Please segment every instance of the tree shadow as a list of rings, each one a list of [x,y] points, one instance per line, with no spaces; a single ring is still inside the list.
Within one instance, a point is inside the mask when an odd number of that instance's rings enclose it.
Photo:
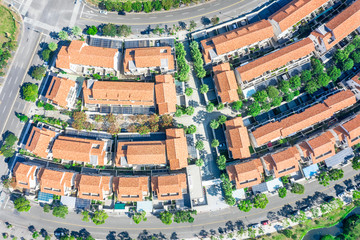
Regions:
[[[336,184],[334,187],[336,194],[338,194],[345,191],[346,187],[342,186],[343,185]]]
[[[131,240],[131,238],[128,232],[124,231],[120,233],[119,232],[118,237],[122,240]]]
[[[114,231],[110,231],[108,235],[106,236],[106,240],[116,240],[116,232]]]
[[[170,237],[170,240],[178,240],[179,239],[176,232],[173,232]]]
[[[211,22],[212,21],[208,18],[204,16],[201,18],[201,24],[203,24],[205,26],[209,25]]]

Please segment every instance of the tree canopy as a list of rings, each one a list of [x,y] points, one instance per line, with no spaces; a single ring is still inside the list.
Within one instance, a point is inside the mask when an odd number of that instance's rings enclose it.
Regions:
[[[25,197],[20,197],[16,199],[15,199],[14,203],[14,207],[17,211],[22,212],[28,212],[31,208],[30,203],[29,199],[28,201]]]
[[[27,101],[35,102],[38,97],[38,86],[36,84],[26,83],[22,86],[21,90],[22,94],[22,98]]]

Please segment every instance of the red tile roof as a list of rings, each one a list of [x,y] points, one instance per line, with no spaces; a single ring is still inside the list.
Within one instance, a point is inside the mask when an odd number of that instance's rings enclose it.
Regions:
[[[58,54],[56,62],[56,68],[70,69],[70,64],[90,66],[95,67],[113,68],[117,68],[115,60],[115,56],[119,53],[117,49],[89,46],[83,41],[73,40],[69,46],[62,46]]]
[[[38,156],[42,158],[47,158],[48,152],[46,152],[47,149],[51,141],[55,136],[56,132],[49,130],[45,128],[40,129],[34,126],[33,126],[26,144],[25,148],[29,151]]]
[[[85,104],[100,104],[123,105],[133,105],[154,106],[154,83],[146,82],[129,82],[99,81],[95,81],[90,88],[90,81],[84,81],[83,86],[83,96]]]
[[[65,188],[70,188],[73,186],[73,182],[75,174],[72,172],[63,171],[59,169],[60,170],[55,170],[44,168],[42,168],[39,172],[38,176],[40,185],[40,188],[41,192],[63,196],[65,195]]]
[[[281,151],[270,155],[274,163],[274,168],[273,168],[275,175],[276,179],[277,178],[290,174],[294,172],[299,171],[299,166],[298,162],[300,159],[300,154],[297,149],[296,147],[291,147]]]
[[[186,174],[182,173],[181,174],[177,174],[160,176],[152,176],[151,181],[152,191],[156,192],[158,200],[173,200],[182,199],[183,195],[182,194],[183,190],[187,189]]]
[[[225,124],[226,127],[225,134],[227,141],[229,149],[230,150],[232,154],[232,158],[237,159],[247,158],[251,156],[249,148],[250,146],[250,141],[247,129],[244,125],[241,117],[238,117],[231,120],[226,121]]]
[[[16,187],[20,188],[29,189],[32,187],[36,187],[34,186],[30,186],[31,182],[36,180],[35,177],[36,177],[35,174],[37,168],[38,167],[34,165],[30,165],[19,162],[17,162],[13,170],[13,175],[15,178]]]
[[[155,78],[156,83],[155,88],[156,102],[158,109],[159,115],[174,113],[176,112],[177,97],[176,96],[176,88],[173,77],[170,75],[157,75]]]
[[[237,91],[239,87],[238,87],[236,79],[234,72],[230,68],[230,64],[228,63],[223,63],[221,64],[213,67],[214,76],[214,80],[217,91],[217,93],[223,103],[229,103],[240,100]]]
[[[271,71],[281,67],[287,64],[288,62],[302,58],[312,53],[315,49],[313,42],[308,38],[299,41],[264,56],[257,59],[237,68],[236,70],[239,74],[242,82],[250,81],[268,71]]]
[[[109,176],[99,176],[91,175],[77,174],[75,182],[76,186],[77,190],[78,190],[77,195],[78,198],[95,200],[103,200],[105,196],[103,195],[106,193],[111,193],[112,189],[111,190],[112,186],[110,186],[111,177]]]
[[[353,146],[358,143],[360,142],[360,138],[356,141],[352,141],[352,139],[356,139],[355,138],[360,136],[360,115],[357,115],[356,117],[347,122],[343,124],[342,125],[343,129],[345,129],[347,133],[349,146]]]
[[[147,195],[149,192],[149,177],[147,176],[125,176],[121,177],[114,177],[113,182],[113,189],[117,194],[117,200],[126,202],[133,201],[143,201],[144,193]]]
[[[264,171],[263,166],[260,159],[256,159],[250,161],[232,165],[227,166],[226,169],[229,176],[230,181],[234,181],[235,183],[236,189],[244,188],[253,186],[261,183],[261,175]]]
[[[308,141],[307,142],[311,148],[312,152],[312,160],[313,164],[318,163],[334,155],[335,155],[335,145],[334,147],[335,142],[335,138],[330,132],[326,132]],[[325,155],[323,154],[328,153]],[[330,153],[327,152],[331,151],[330,152]]]
[[[53,77],[51,81],[45,97],[51,100],[56,104],[64,108],[68,108],[67,105],[68,105],[67,98],[71,88],[75,88],[75,81],[63,78]]]
[[[176,170],[184,168],[188,166],[188,152],[187,141],[184,130],[181,128],[172,128],[170,129],[166,129],[166,146],[167,158],[169,162],[171,171],[172,170]]]

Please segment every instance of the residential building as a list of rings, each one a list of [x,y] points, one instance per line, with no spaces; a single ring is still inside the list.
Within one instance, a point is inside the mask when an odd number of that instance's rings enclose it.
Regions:
[[[235,185],[236,189],[251,187],[255,185],[260,184],[262,181],[262,174],[264,173],[264,169],[262,163],[260,159],[256,159],[245,162],[238,163],[236,164],[229,165],[225,168],[229,176],[230,181],[231,181],[236,184]]]
[[[205,64],[217,62],[226,59],[227,56],[241,56],[245,55],[249,53],[249,48],[255,47],[262,48],[267,48],[271,46],[271,42],[270,38],[274,37],[272,26],[268,20],[262,20],[257,22],[250,24],[216,36],[211,38],[206,39],[201,41],[201,45]]]
[[[154,197],[159,200],[175,200],[182,199],[183,197],[183,193],[187,193],[187,189],[186,174],[182,173],[181,174],[177,174],[158,176],[152,176],[151,181],[151,185]]]
[[[39,157],[43,158],[47,158],[49,153],[49,148],[51,144],[57,133],[44,127],[40,127],[32,126],[32,129],[29,135],[27,142],[25,146],[25,149]]]
[[[124,166],[129,167],[127,166],[142,165],[161,165],[166,166],[166,152],[165,141],[139,141],[123,142],[119,141],[117,146],[116,161],[116,166]]]
[[[298,171],[299,171],[299,165],[298,161],[302,158],[300,158],[300,154],[296,147],[291,147],[276,153],[267,155],[268,156],[263,157],[266,167],[266,172],[265,170],[266,175],[273,174],[277,178],[294,173]]]
[[[181,128],[172,128],[170,129],[166,129],[166,153],[168,161],[170,165],[170,170],[176,170],[184,168],[188,166],[188,150],[187,141],[184,130]]]
[[[92,175],[78,174],[75,179],[75,183],[77,190],[77,196],[78,198],[95,200],[100,200],[100,201],[104,200],[112,194],[112,176],[104,176]]]
[[[319,103],[312,106],[298,113],[289,116],[285,118],[280,121],[271,122],[264,125],[258,128],[251,132],[250,138],[254,146],[257,147],[280,138],[284,138],[293,134],[299,131],[305,130],[315,124],[323,121],[331,117],[336,113],[342,110],[351,106],[356,103],[356,99],[354,94],[349,90],[344,90],[346,91],[341,91],[325,99],[323,103]]]
[[[112,140],[94,140],[81,138],[77,138],[64,136],[59,136],[55,141],[52,148],[51,157],[57,159],[61,159],[67,161],[72,161],[80,163],[89,164],[96,166],[102,166],[107,165],[111,163],[111,152]]]
[[[346,138],[347,145],[351,147],[359,143],[360,143],[360,115],[357,115],[356,117],[346,122],[341,125],[341,129],[344,131]]]
[[[308,61],[309,58],[315,50],[313,42],[308,38],[304,39],[277,50],[255,60],[244,64],[237,68],[235,73],[239,83],[245,84],[254,80],[259,77],[265,77],[271,74],[274,74],[275,70],[279,72],[284,70],[281,69],[292,67],[290,66],[303,61]]]
[[[227,145],[228,145],[229,157],[235,159],[239,159],[248,158],[251,156],[250,151],[250,141],[247,129],[244,125],[242,117],[236,117],[236,118],[229,120],[225,122],[225,133]]]
[[[61,69],[69,73],[86,74],[99,74],[101,75],[112,74],[116,75],[119,74],[120,66],[120,55],[117,49],[97,47],[87,45],[85,41],[73,40],[69,46],[62,46],[58,54],[56,61],[56,67]]]
[[[118,201],[128,202],[131,201],[143,201],[146,196],[147,198],[150,194],[149,189],[149,177],[147,176],[122,176],[120,177],[114,177],[113,182],[113,191],[116,192]]]
[[[63,196],[68,196],[72,194],[73,190],[76,173],[62,170],[63,169],[57,169],[41,168],[38,174],[38,177],[40,185],[40,191],[46,193],[58,195]]]
[[[102,107],[134,106],[151,107],[155,106],[154,95],[154,83],[146,82],[136,82],[102,81],[86,80],[83,84],[83,101],[84,107],[91,111],[100,111]]]
[[[26,189],[30,191],[34,191],[37,189],[38,185],[37,173],[39,168],[38,166],[27,163],[17,162],[13,170],[13,178],[15,185],[16,188],[21,189]]]
[[[176,112],[176,106],[177,102],[176,89],[175,83],[173,77],[170,75],[156,75],[155,78],[155,90],[156,102],[159,115],[167,114],[171,114]]]
[[[56,77],[54,76],[51,81],[45,96],[48,100],[54,104],[55,104],[62,108],[70,109],[74,107],[77,95],[76,87],[77,85],[75,81],[69,79]]]
[[[213,77],[215,85],[216,92],[218,97],[218,100],[223,103],[231,103],[239,100],[238,89],[239,88],[236,79],[233,69],[232,71],[229,63],[223,63],[216,66],[213,66],[213,72],[214,76]]]
[[[349,6],[329,21],[319,27],[313,31],[309,37],[314,41],[316,48],[320,53],[324,53],[333,47],[343,39],[358,28],[360,24],[359,25],[360,17],[360,1],[356,0]]]
[[[294,0],[289,3],[273,14],[268,18],[270,23],[272,24],[275,36],[279,39],[282,38],[290,38],[292,32],[296,31],[301,24],[301,22],[308,20],[312,18],[316,15],[315,12],[320,8],[325,6],[329,4],[330,0]]]
[[[133,75],[146,74],[146,75],[151,71],[160,71],[162,74],[174,72],[175,68],[174,54],[171,47],[167,46],[159,47],[135,48],[129,48],[125,50],[124,57],[123,66],[124,70],[124,74],[129,74]]]
[[[350,89],[355,93],[357,100],[360,100],[360,73],[357,74],[353,77],[350,79],[346,81],[347,87],[348,85]]]

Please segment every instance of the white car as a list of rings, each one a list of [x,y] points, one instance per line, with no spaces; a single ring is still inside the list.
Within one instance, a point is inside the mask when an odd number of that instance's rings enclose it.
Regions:
[[[107,15],[107,11],[103,10],[100,10],[99,13],[106,15]]]

